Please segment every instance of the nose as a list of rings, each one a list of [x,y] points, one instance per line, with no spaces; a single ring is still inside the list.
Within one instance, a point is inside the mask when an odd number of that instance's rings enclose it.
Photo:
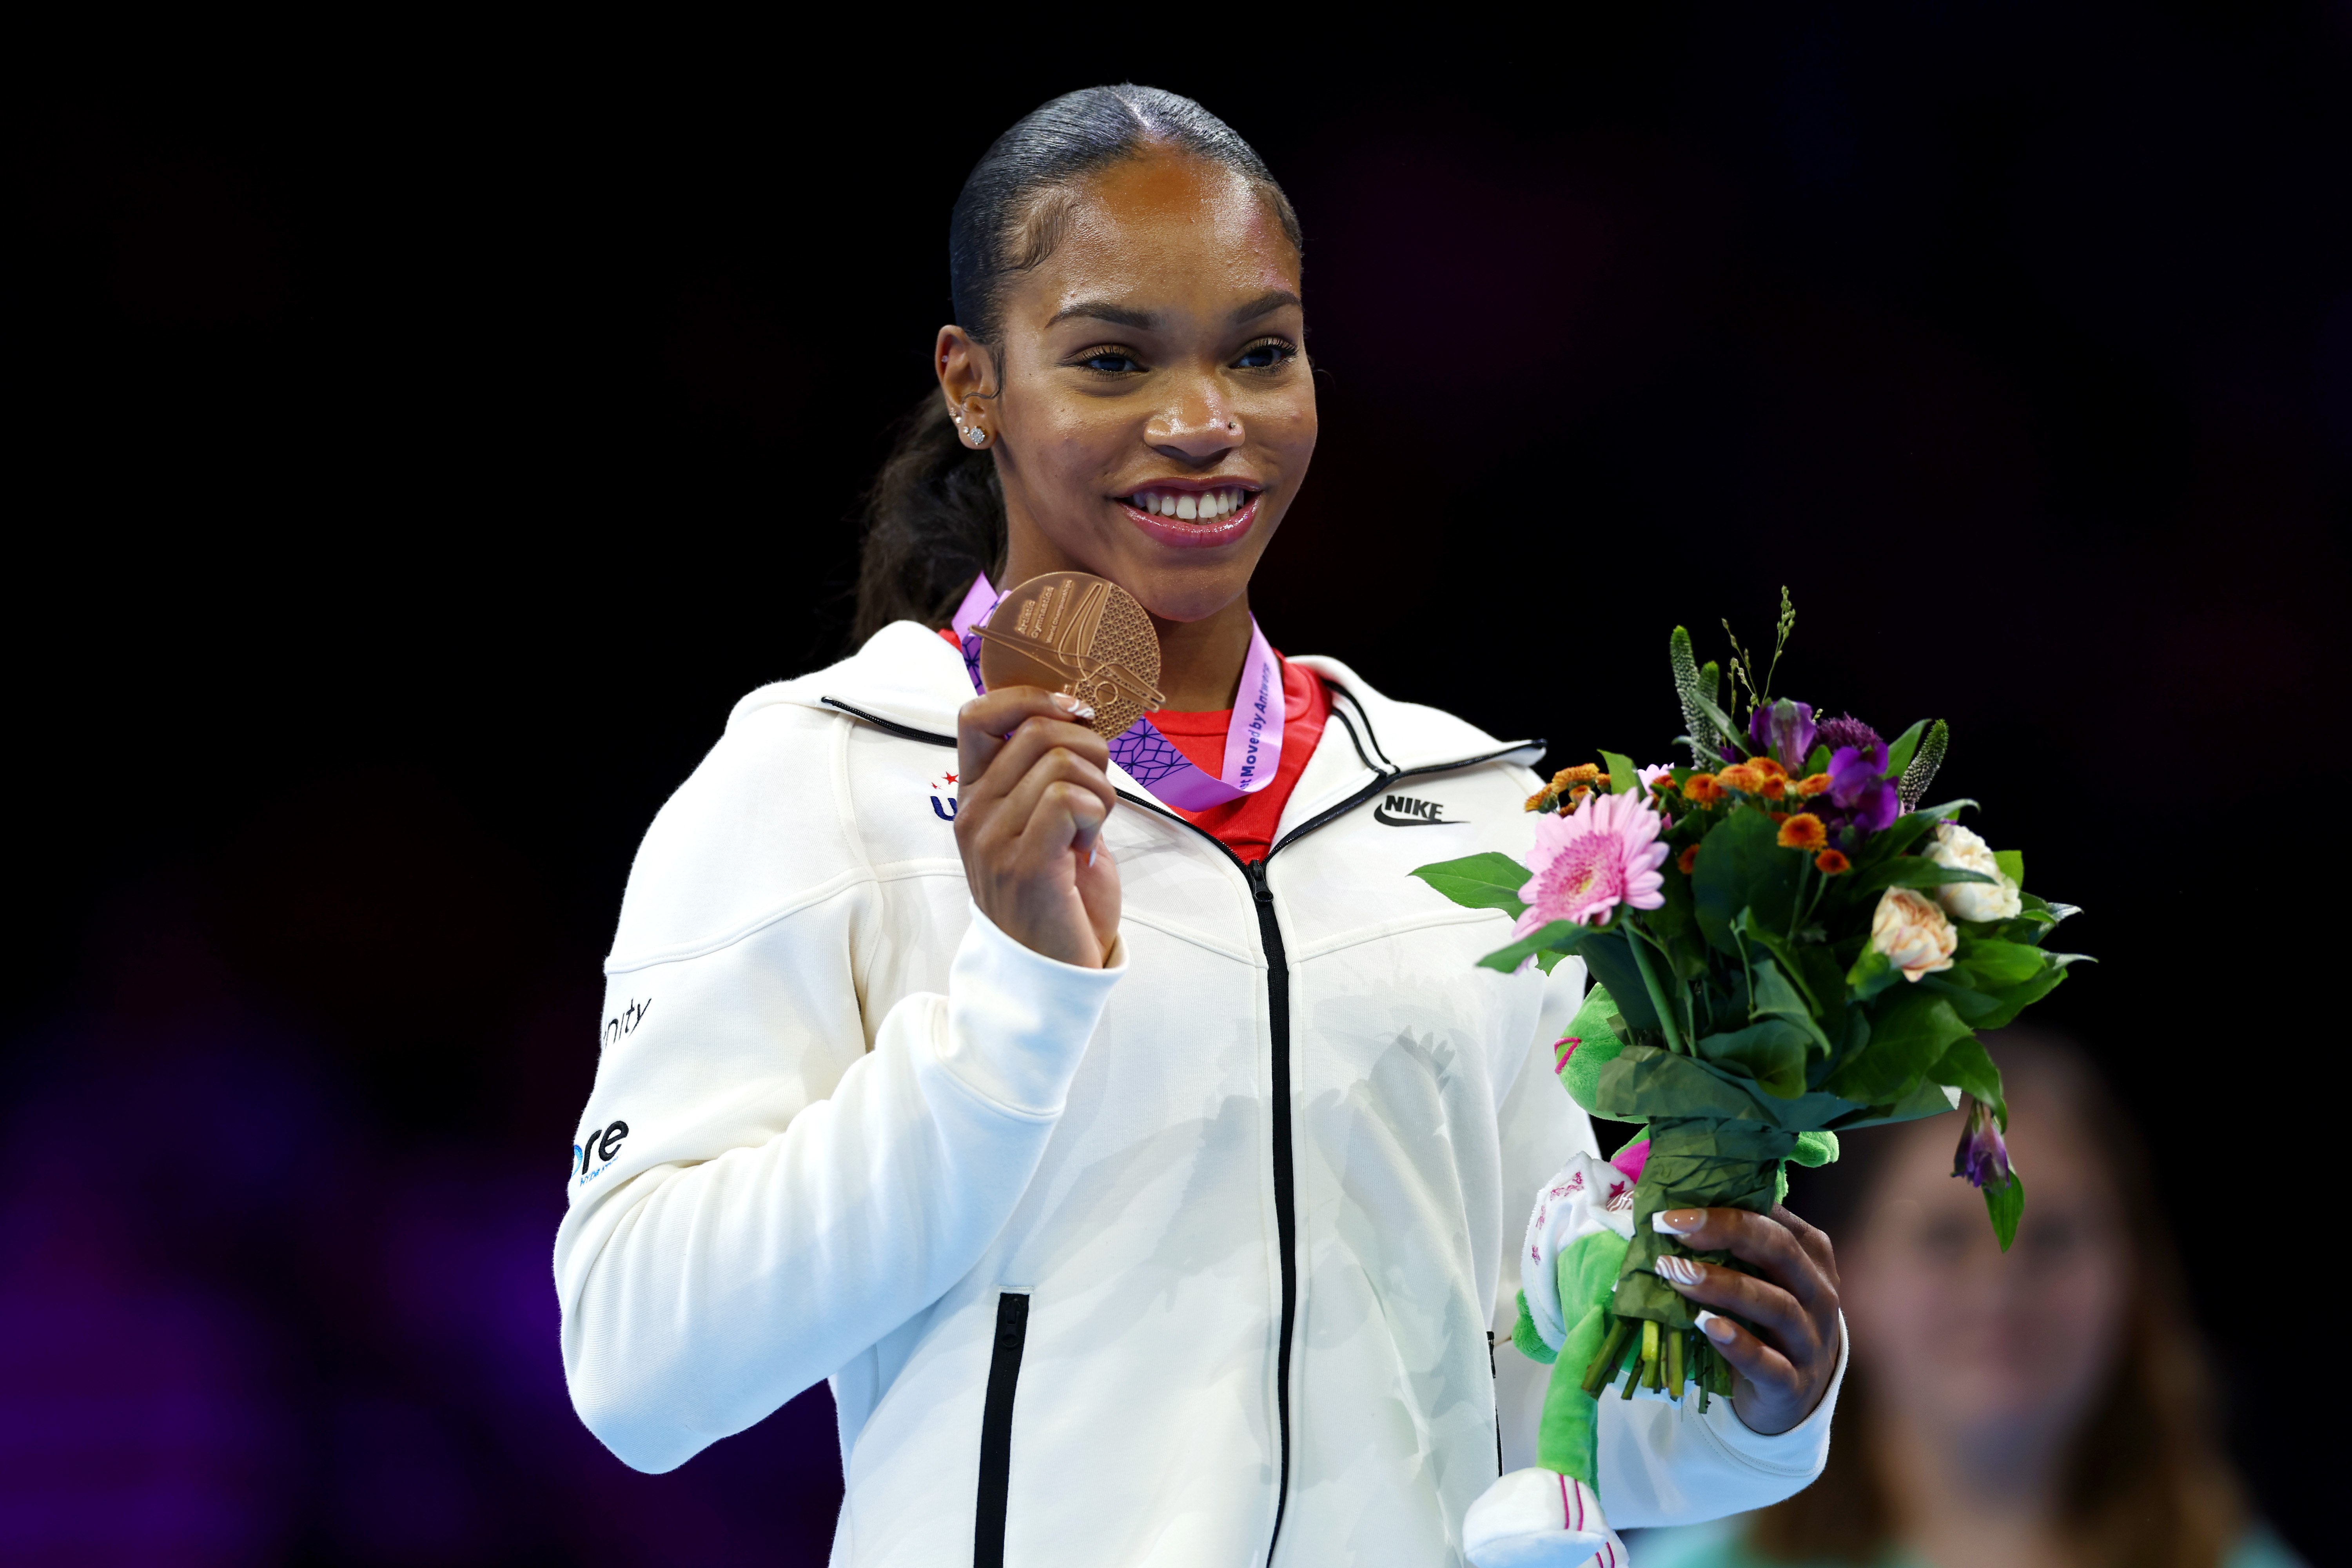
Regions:
[[[1146,428],[1143,438],[1158,451],[1172,458],[1196,464],[1211,464],[1243,442],[1244,437],[1238,416],[1208,388],[1199,388],[1153,416]]]

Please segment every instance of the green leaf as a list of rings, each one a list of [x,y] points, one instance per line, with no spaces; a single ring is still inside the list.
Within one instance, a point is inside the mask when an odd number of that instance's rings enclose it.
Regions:
[[[1632,938],[1613,927],[1593,932],[1576,949],[1595,981],[1606,987],[1622,1018],[1630,1027],[1655,1030],[1660,1025],[1629,945]],[[1621,905],[1619,919],[1623,918]]]
[[[1502,910],[1516,918],[1528,907],[1518,897],[1518,889],[1528,882],[1530,873],[1521,863],[1500,852],[1489,851],[1462,858],[1418,867],[1409,874],[1419,878],[1460,906]]]
[[[1962,938],[1955,953],[1956,967],[1968,971],[1980,990],[2000,990],[2024,982],[2041,973],[2050,959],[2040,948],[2020,943],[1976,938]]]
[[[2001,1076],[1979,1040],[1972,1036],[1955,1042],[1929,1071],[1927,1077],[1936,1083],[1951,1086],[1993,1108],[2005,1127],[2007,1119]]]
[[[1980,808],[1979,804],[1972,798],[1961,797],[1930,807],[1912,807],[1906,809],[1906,816],[1916,816],[1929,823],[1940,820],[1956,820],[1960,811],[1969,808]]]
[[[1988,1185],[1982,1191],[1987,1208],[2001,1250],[2005,1253],[2012,1245],[2021,1221],[2024,1199],[2023,1183],[2013,1163],[2009,1181],[1997,1186]]]
[[[1638,785],[1638,773],[1628,758],[1622,754],[1603,750],[1599,752],[1608,774],[1610,793],[1629,795],[1636,793]]]
[[[1947,997],[1908,983],[1874,1006],[1869,1047],[1843,1064],[1822,1086],[1826,1091],[1865,1105],[1902,1099],[1956,1041],[1973,1034]]]
[[[1927,726],[1927,721],[1922,720],[1915,723],[1888,745],[1888,765],[1882,776],[1887,778],[1898,778],[1910,762]]]
[[[1998,1005],[1992,1012],[1975,1021],[1977,1027],[1987,1030],[2007,1026],[2026,1007],[2048,994],[2066,978],[2069,970],[2063,964],[2051,963],[2042,973],[2021,984],[2006,989],[1997,999]]]
[[[2002,875],[2008,878],[2012,885],[2021,889],[2023,886],[2022,858],[2021,850],[2000,850],[1994,852],[1994,858]]]
[[[1514,972],[1528,958],[1548,951],[1564,955],[1576,952],[1595,934],[1592,928],[1563,920],[1552,921],[1535,931],[1478,960],[1479,965],[1507,973]]]
[[[1825,744],[1817,744],[1807,760],[1801,777],[1827,773],[1832,754],[1831,749]]]
[[[1830,1038],[1821,1027],[1805,998],[1771,958],[1757,958],[1751,966],[1754,978],[1750,1017],[1779,1017],[1802,1032],[1825,1058],[1832,1052]]]
[[[1740,730],[1717,704],[1703,692],[1695,692],[1694,698],[1698,707],[1711,723],[1717,727],[1727,743],[1743,753],[1748,751]],[[1710,769],[1723,765],[1719,759],[1709,759]]]
[[[1883,891],[1886,888],[1897,886],[1916,889],[1970,882],[1992,884],[1996,879],[1981,873],[1942,865],[1923,856],[1899,856],[1865,871],[1848,874],[1853,879],[1852,892],[1858,896]]]
[[[1777,844],[1777,828],[1766,814],[1748,805],[1736,806],[1704,839],[1692,874],[1695,908],[1700,929],[1712,946],[1729,955],[1739,952],[1731,924],[1743,909],[1753,910],[1752,920],[1776,930],[1785,930],[1790,922],[1800,877],[1807,864],[1801,856],[1783,851]]]
[[[1885,954],[1874,948],[1866,948],[1847,973],[1846,980],[1850,994],[1850,1003],[1865,1003],[1902,980],[1902,972],[1895,968]]]
[[[1739,1030],[1708,1035],[1696,1043],[1696,1054],[1702,1059],[1750,1079],[1768,1092],[1781,1100],[1793,1100],[1804,1093],[1808,1036],[1790,1023],[1775,1017]]]

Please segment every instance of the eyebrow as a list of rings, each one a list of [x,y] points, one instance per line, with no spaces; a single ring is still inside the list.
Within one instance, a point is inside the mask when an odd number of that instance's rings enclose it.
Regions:
[[[1160,317],[1153,311],[1139,310],[1103,300],[1078,300],[1061,309],[1047,323],[1048,328],[1073,318],[1087,318],[1142,331],[1151,331],[1160,324]],[[1234,325],[1244,324],[1287,306],[1299,305],[1299,296],[1287,289],[1276,289],[1257,297],[1234,310],[1229,319]]]

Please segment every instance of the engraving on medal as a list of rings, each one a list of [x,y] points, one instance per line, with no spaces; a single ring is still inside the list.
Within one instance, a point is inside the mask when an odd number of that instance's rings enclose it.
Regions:
[[[1160,647],[1149,615],[1132,595],[1108,580],[1080,573],[1056,573],[1035,578],[1008,590],[988,618],[973,626],[982,639],[982,677],[990,689],[1026,684],[1066,692],[1094,707],[1092,728],[1108,738],[1122,733],[1144,712],[1166,705],[1156,683],[1160,671]]]

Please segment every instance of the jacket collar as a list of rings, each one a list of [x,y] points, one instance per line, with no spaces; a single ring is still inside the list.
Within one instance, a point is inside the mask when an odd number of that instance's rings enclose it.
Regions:
[[[782,703],[840,712],[920,740],[953,744],[956,711],[971,696],[970,679],[960,654],[937,634],[910,620],[886,626],[848,658],[808,675],[763,686],[742,698],[730,715],[730,723],[760,707]],[[1388,698],[1336,658],[1301,655],[1294,660],[1322,677],[1333,691],[1333,725],[1345,734],[1326,733],[1325,745],[1349,743],[1371,774],[1391,774],[1504,757],[1530,767],[1544,749],[1541,741],[1502,741],[1439,709]]]

